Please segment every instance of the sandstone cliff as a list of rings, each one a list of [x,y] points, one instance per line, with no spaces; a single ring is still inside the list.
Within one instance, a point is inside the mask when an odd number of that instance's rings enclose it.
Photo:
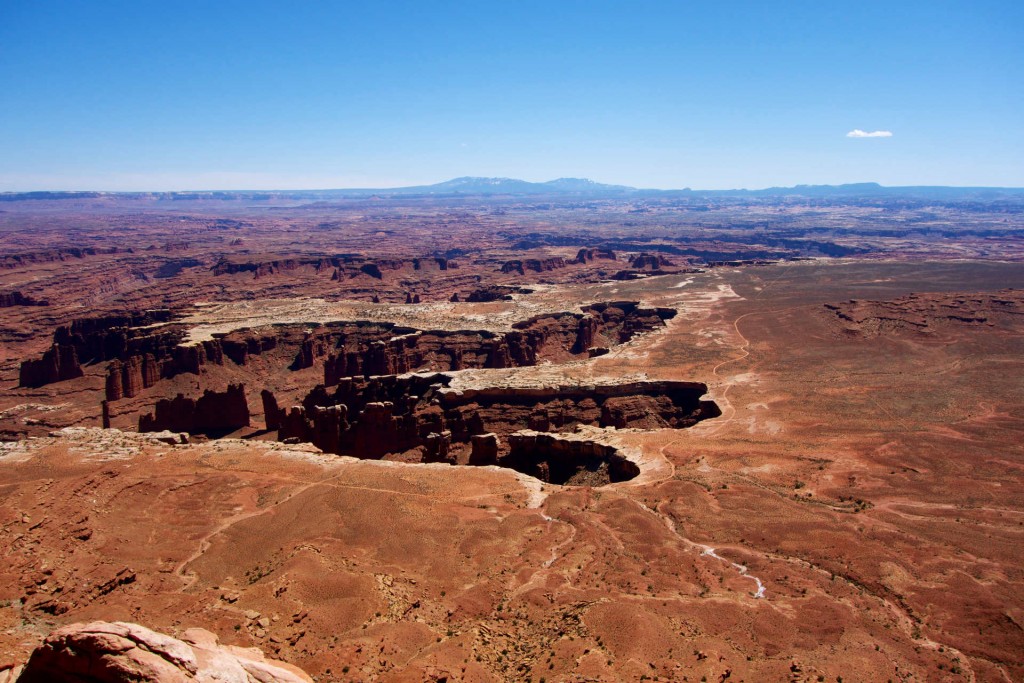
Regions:
[[[648,270],[659,270],[665,267],[670,267],[675,264],[662,254],[641,253],[630,258],[629,264],[633,269]]]
[[[212,274],[216,276],[252,273],[254,279],[306,268],[319,273],[330,271],[332,280],[337,281],[354,278],[364,275],[376,279],[383,279],[387,273],[426,271],[445,271],[458,268],[458,264],[443,257],[420,257],[409,259],[377,259],[369,260],[359,255],[343,255],[339,256],[300,256],[277,258],[221,258],[211,269]]]
[[[245,394],[245,386],[240,385],[229,385],[225,392],[204,391],[203,395],[197,399],[188,398],[179,393],[174,399],[163,399],[158,401],[152,414],[139,416],[139,432],[149,432],[169,430],[173,432],[187,432],[193,434],[216,434],[225,433],[250,425],[250,416]]]
[[[495,464],[510,451],[499,440],[525,428],[541,432],[568,432],[580,425],[623,428],[684,428],[721,413],[714,402],[702,399],[707,385],[692,382],[650,381],[595,386],[517,387],[497,387],[457,392],[446,388],[452,379],[444,374],[343,378],[332,392],[319,385],[298,405],[282,411],[270,391],[262,393],[268,429],[277,427],[279,440],[293,439],[312,443],[326,452],[373,458],[419,449],[423,461],[464,462],[468,464]]]
[[[0,308],[5,308],[19,306],[48,306],[49,302],[45,300],[38,300],[24,294],[20,291],[13,291],[6,293],[0,293]]]
[[[481,331],[421,331],[399,328],[377,329],[367,325],[342,329],[324,327],[323,333],[330,339],[307,342],[318,349],[329,348],[324,367],[324,385],[333,387],[344,377],[365,377],[427,370],[436,371],[533,366],[541,359],[564,360],[585,355],[594,346],[614,346],[628,341],[638,334],[663,327],[666,320],[675,316],[675,310],[665,308],[650,309],[640,307],[637,302],[621,301],[584,306],[581,313],[563,313],[542,315],[515,324],[512,331],[503,334]]]
[[[577,254],[576,261],[579,263],[588,263],[599,259],[612,260],[616,260],[617,256],[613,250],[604,248],[581,248]]]
[[[518,259],[505,262],[501,268],[501,272],[506,274],[513,273],[524,275],[528,272],[534,272],[539,273],[548,272],[563,268],[569,265],[563,257],[551,257],[542,259]]]
[[[49,384],[83,376],[84,372],[81,367],[76,349],[70,345],[54,344],[40,359],[22,361],[19,372],[19,385],[23,387],[39,387]]]

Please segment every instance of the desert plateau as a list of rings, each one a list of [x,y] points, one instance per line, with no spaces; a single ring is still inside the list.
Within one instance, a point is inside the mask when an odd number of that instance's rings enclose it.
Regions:
[[[0,0],[0,683],[1024,683],[1024,88],[1024,3],[1018,0],[670,1],[369,2]]]
[[[0,441],[0,652],[9,678],[31,661],[23,680],[47,680],[44,638],[53,661],[116,637],[138,644],[164,638],[200,658],[252,649],[317,681],[1017,681],[1024,675],[1024,478],[1024,367],[1024,226],[1017,200],[893,207],[890,201],[554,195],[539,198],[508,195],[273,196],[131,195],[8,196],[0,203],[2,322]]]

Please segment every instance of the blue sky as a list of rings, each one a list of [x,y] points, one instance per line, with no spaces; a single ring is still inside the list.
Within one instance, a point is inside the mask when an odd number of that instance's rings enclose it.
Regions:
[[[872,181],[890,185],[926,184],[1024,186],[1024,2],[1009,1],[621,2],[257,2],[48,2],[44,0],[0,0],[0,190],[65,189],[129,190],[368,187],[429,183],[463,175],[506,176],[538,181],[569,175],[644,187],[723,188]],[[851,130],[892,132],[891,137],[847,138]]]

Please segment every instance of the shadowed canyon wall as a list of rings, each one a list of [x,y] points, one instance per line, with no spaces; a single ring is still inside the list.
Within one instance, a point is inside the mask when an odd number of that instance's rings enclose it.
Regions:
[[[331,392],[319,385],[298,405],[282,410],[269,390],[262,394],[268,429],[278,429],[278,439],[310,442],[326,452],[372,459],[398,453],[413,461],[479,465],[496,464],[553,480],[570,480],[578,464],[604,465],[604,478],[610,481],[623,480],[633,470],[619,460],[612,447],[557,444],[549,439],[523,440],[521,430],[552,433],[571,432],[579,426],[655,429],[684,428],[721,414],[715,402],[702,399],[708,388],[703,383],[664,381],[636,382],[611,385],[528,388],[494,388],[460,391],[447,389],[452,377],[443,374],[344,378]],[[565,460],[564,466],[550,463],[551,458]]]

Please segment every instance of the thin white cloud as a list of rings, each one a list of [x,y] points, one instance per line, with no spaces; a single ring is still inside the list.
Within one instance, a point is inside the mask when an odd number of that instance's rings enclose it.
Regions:
[[[858,129],[854,129],[846,134],[846,137],[851,138],[886,138],[894,136],[891,131],[883,130],[870,131],[870,132]]]

